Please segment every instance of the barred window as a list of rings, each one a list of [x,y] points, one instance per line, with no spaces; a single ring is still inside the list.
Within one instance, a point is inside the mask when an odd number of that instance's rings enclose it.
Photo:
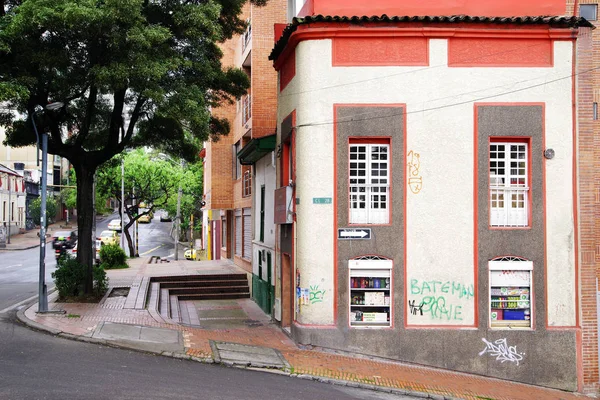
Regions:
[[[529,207],[528,156],[528,144],[523,142],[512,143],[508,142],[490,142],[490,225],[502,227],[517,227],[528,226]]]
[[[349,222],[355,224],[385,224],[389,223],[390,212],[389,207],[390,159],[389,144],[369,144],[365,143],[355,144],[351,143],[349,151],[349,203],[350,213]]]

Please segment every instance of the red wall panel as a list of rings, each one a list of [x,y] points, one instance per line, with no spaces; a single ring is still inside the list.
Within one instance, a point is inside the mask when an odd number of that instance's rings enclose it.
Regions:
[[[333,66],[397,66],[428,65],[428,42],[427,38],[404,37],[362,37],[360,38],[334,38],[333,43]]]
[[[493,66],[511,67],[551,67],[553,64],[553,41],[546,39],[512,39],[490,38],[450,38],[448,41],[448,64],[455,67],[482,66],[495,67]]]

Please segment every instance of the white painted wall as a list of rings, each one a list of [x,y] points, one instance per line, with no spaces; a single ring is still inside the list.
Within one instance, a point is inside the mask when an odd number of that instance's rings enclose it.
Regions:
[[[573,325],[575,304],[573,291],[575,287],[572,202],[572,125],[571,104],[572,42],[554,42],[554,68],[447,68],[447,39],[430,40],[430,67],[332,67],[332,40],[303,41],[296,47],[296,75],[281,94],[278,117],[280,122],[296,108],[297,114],[297,197],[301,198],[297,210],[296,266],[300,268],[302,288],[318,283],[332,294],[317,308],[303,306],[298,321],[302,323],[328,324],[333,322],[333,219],[335,211],[332,206],[312,205],[312,197],[333,197],[333,108],[334,104],[370,104],[407,103],[406,148],[420,154],[423,188],[418,195],[407,190],[407,244],[407,300],[418,299],[423,294],[411,293],[410,281],[455,282],[469,289],[474,283],[474,205],[473,201],[474,147],[474,102],[546,102],[546,145],[560,150],[560,158],[547,162],[547,241],[549,317],[550,324]],[[445,299],[461,309],[459,318],[444,319],[409,316],[407,323],[418,325],[474,325],[474,299],[469,296],[456,296]]]
[[[263,249],[272,253],[272,279],[274,284],[275,270],[275,235],[274,212],[274,192],[276,184],[276,168],[273,162],[274,154],[269,153],[256,162],[253,168],[255,172],[254,179],[253,195],[254,207],[253,211],[254,225],[253,256],[253,273],[258,275],[258,263],[257,252]],[[265,214],[264,237],[264,242],[260,243],[260,200],[261,186],[265,185]],[[267,280],[266,264],[266,260],[263,263],[263,275],[260,279]]]

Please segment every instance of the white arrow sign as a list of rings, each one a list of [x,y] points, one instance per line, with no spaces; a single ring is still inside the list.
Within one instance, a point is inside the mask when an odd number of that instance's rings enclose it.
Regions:
[[[345,228],[338,229],[338,239],[371,239],[371,229],[367,228],[359,229]]]

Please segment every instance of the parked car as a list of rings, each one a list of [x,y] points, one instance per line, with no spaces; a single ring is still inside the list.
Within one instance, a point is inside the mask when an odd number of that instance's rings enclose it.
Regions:
[[[150,223],[152,220],[152,214],[150,213],[146,213],[148,214],[141,215],[138,219],[139,222],[142,223]],[[140,214],[147,212],[149,211],[146,209],[142,210],[141,208],[139,211]]]
[[[116,231],[107,230],[103,231],[102,231],[98,239],[101,243],[101,245],[112,244],[118,244],[119,242],[119,238],[120,238]]]
[[[58,260],[62,254],[68,254],[72,256],[73,257],[77,257],[78,243],[77,241],[72,249],[56,249],[55,252],[55,258]],[[95,261],[98,265],[100,262],[100,249],[102,245],[102,243],[100,240],[96,239],[96,248]]]
[[[167,211],[162,211],[160,215],[160,222],[170,222],[173,220]]]
[[[119,219],[114,219],[110,221],[108,225],[108,229],[120,232],[121,230],[121,220]]]
[[[68,249],[72,249],[75,245],[77,241],[77,232],[72,230],[73,231],[68,231],[56,231],[52,236],[52,249],[59,249],[63,248]]]
[[[185,259],[190,260],[195,260],[196,258],[196,250],[194,249],[187,249],[186,251],[185,249],[184,255]]]

